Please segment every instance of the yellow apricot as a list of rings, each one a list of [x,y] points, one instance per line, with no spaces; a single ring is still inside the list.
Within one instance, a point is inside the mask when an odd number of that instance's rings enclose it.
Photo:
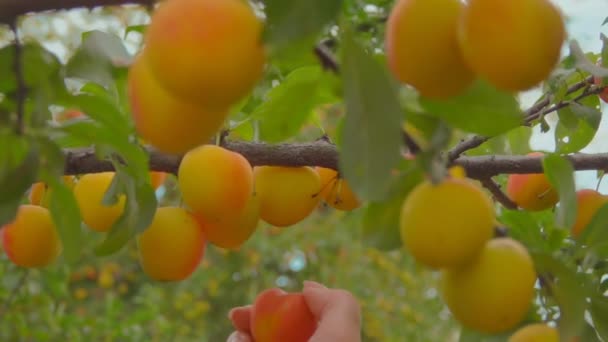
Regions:
[[[321,198],[320,194],[321,190],[321,180],[319,174],[314,168],[308,167],[257,166],[254,169],[254,184],[256,196],[259,196],[260,206],[260,218],[264,221],[272,225],[279,227],[286,227],[295,224],[310,215],[317,206]]]
[[[321,195],[327,204],[333,208],[345,211],[350,211],[360,207],[361,203],[356,194],[352,190],[348,182],[339,176],[336,170],[320,167],[316,167],[316,170],[319,174],[321,181],[321,186],[322,190]]]
[[[171,154],[182,154],[195,147],[207,142],[221,127],[228,114],[228,110],[209,110],[176,97],[163,89],[148,68],[142,53],[136,57],[129,70],[128,81],[128,96],[133,119],[138,135],[145,141],[160,151]]]
[[[557,329],[553,327],[547,325],[543,323],[534,323],[525,326],[519,329],[512,334],[509,338],[507,342],[559,342],[559,333]]]
[[[474,330],[492,334],[506,331],[513,328],[523,320],[532,304],[536,274],[533,262],[526,248],[517,241],[507,237],[492,239],[486,243],[479,254],[471,263],[460,268],[443,269],[441,276],[441,291],[445,302],[455,319],[459,321],[462,325]]]
[[[138,254],[141,267],[150,278],[160,281],[175,281],[184,280],[192,274],[199,264],[204,254],[206,241],[204,237],[202,228],[196,218],[184,209],[177,207],[161,207],[156,210],[152,223],[144,232],[137,236]]]
[[[469,179],[460,177],[450,177],[437,184],[427,180],[419,184],[408,194],[401,208],[400,225],[401,236],[406,248],[418,262],[432,268],[455,267],[468,263],[476,256],[487,241],[492,237],[495,219],[495,210],[492,200],[479,186]]]
[[[459,43],[465,60],[471,69],[499,89],[516,92],[529,89],[537,85],[549,76],[559,59],[560,51],[566,35],[564,20],[558,8],[548,0],[512,0],[506,1],[484,0],[469,0],[462,15],[458,31]]]
[[[3,247],[10,260],[15,264],[22,267],[33,268],[39,268],[47,266],[54,262],[61,252],[61,242],[55,225],[48,209],[40,206],[26,204],[19,207],[15,218],[12,222],[5,225],[0,229]]]
[[[230,216],[225,220],[221,222],[217,222],[207,221],[203,218],[198,218],[201,223],[205,237],[210,243],[222,248],[236,250],[248,240],[256,230],[259,220],[259,201],[258,197],[252,194],[249,199],[244,209],[241,213],[236,213]]]
[[[475,76],[463,60],[458,43],[457,31],[458,21],[464,6],[460,0],[398,0],[392,9],[387,22],[385,38],[387,59],[390,69],[397,79],[416,88],[422,96],[430,98],[443,99],[460,94],[473,83]]]
[[[239,0],[174,0],[162,2],[153,14],[145,38],[148,59],[152,70],[162,85],[174,95],[199,103],[206,108],[223,110],[236,103],[250,92],[262,75],[266,57],[262,37],[263,25],[247,2]]]
[[[604,204],[608,203],[608,197],[592,189],[583,189],[578,191],[576,195],[577,199],[577,209],[576,220],[572,228],[571,233],[574,237],[578,237],[590,222],[593,217],[599,208],[601,208]]]
[[[507,180],[506,191],[509,198],[521,208],[531,211],[541,211],[553,207],[559,200],[559,196],[557,192],[551,184],[544,173],[536,174],[510,174]],[[542,152],[532,152],[527,156],[543,156]]]
[[[206,221],[214,222],[223,221],[242,212],[253,192],[253,170],[247,159],[237,153],[216,145],[203,145],[192,150],[185,154],[178,169],[178,183],[184,203],[188,206],[195,215],[200,216]]]
[[[43,206],[44,207],[49,208],[49,200],[51,191],[44,182],[37,182],[32,185],[28,196],[30,204]],[[75,183],[75,177],[71,176],[63,176],[62,179],[65,185],[71,190],[73,190]]]
[[[74,188],[74,194],[79,207],[83,222],[91,229],[98,232],[107,232],[123,213],[126,199],[125,195],[120,195],[118,202],[110,206],[103,205],[102,202],[115,174],[114,172],[103,172],[83,175],[76,184]]]

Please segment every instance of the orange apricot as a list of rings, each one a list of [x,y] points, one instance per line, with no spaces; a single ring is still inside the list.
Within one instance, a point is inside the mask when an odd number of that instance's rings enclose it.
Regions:
[[[319,174],[321,181],[322,190],[321,195],[327,204],[333,208],[345,211],[350,211],[360,207],[361,203],[357,196],[353,191],[347,181],[339,176],[338,172],[332,169],[320,167],[316,167],[316,170]]]
[[[51,191],[48,187],[44,182],[36,182],[31,186],[30,191],[28,197],[30,204],[43,206],[44,207],[49,208],[49,200]],[[71,190],[73,190],[76,181],[74,176],[63,176],[62,179],[65,185]]]
[[[178,169],[178,184],[184,202],[196,216],[201,216],[205,221],[212,222],[226,221],[231,216],[239,215],[244,209],[253,192],[253,170],[247,159],[240,154],[216,145],[202,145],[185,154]]]
[[[153,171],[149,172],[151,180],[151,184],[154,189],[158,189],[165,181],[168,175],[168,174],[164,172]]]
[[[194,216],[181,207],[160,207],[156,211],[151,225],[136,238],[140,265],[144,271],[150,278],[160,281],[179,281],[188,278],[198,266],[204,255],[206,241],[201,226]]]
[[[314,168],[308,167],[257,166],[254,169],[254,184],[256,196],[259,196],[260,206],[260,218],[264,221],[272,225],[280,227],[286,227],[297,223],[310,215],[320,202],[321,198],[321,180],[319,174]]]
[[[76,184],[74,188],[74,195],[79,207],[83,222],[91,229],[98,232],[107,232],[123,213],[126,199],[125,195],[120,195],[118,200],[115,204],[107,206],[101,203],[112,181],[115,174],[114,172],[103,172],[83,175]]]
[[[576,192],[577,201],[577,210],[575,224],[572,226],[571,233],[574,237],[578,237],[590,222],[597,210],[605,204],[608,203],[608,197],[592,189],[583,189]]]
[[[26,204],[19,207],[15,219],[11,222],[3,226],[0,230],[3,247],[10,260],[15,264],[22,267],[33,268],[39,268],[47,266],[54,262],[61,253],[61,242],[55,225],[48,209],[40,206]]]
[[[262,35],[263,26],[261,21],[247,2],[236,0],[173,0],[162,2],[152,16],[145,37],[147,56],[151,69],[161,85],[174,95],[202,105],[209,110],[224,110],[237,102],[249,93],[262,75],[266,58]]]
[[[205,109],[196,104],[176,97],[165,90],[150,71],[143,57],[145,52],[139,54],[129,69],[128,80],[128,96],[135,127],[140,138],[160,151],[171,154],[182,154],[193,148],[209,141],[212,136],[218,132],[228,114],[227,109],[213,110]]]
[[[521,208],[531,211],[541,211],[552,207],[560,200],[557,192],[551,184],[544,173],[536,174],[510,174],[507,181],[506,191],[509,198]],[[543,156],[542,152],[534,152],[527,154],[530,156]]]

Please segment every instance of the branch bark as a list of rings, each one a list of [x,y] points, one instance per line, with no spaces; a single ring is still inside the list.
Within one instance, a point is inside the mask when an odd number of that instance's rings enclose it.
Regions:
[[[33,12],[40,12],[54,10],[64,10],[78,8],[93,8],[103,6],[112,6],[132,4],[138,4],[150,6],[157,2],[154,0],[0,0],[0,22],[11,23],[16,17]]]

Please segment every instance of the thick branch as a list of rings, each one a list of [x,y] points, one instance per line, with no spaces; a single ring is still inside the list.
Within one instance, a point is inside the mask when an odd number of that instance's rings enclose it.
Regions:
[[[64,10],[78,8],[92,8],[102,6],[110,6],[130,4],[140,4],[149,6],[154,4],[155,0],[0,0],[0,22],[10,23],[18,16],[33,12],[38,12],[54,10]]]

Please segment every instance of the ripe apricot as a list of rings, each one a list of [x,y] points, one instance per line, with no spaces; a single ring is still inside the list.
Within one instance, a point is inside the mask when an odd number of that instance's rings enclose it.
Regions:
[[[115,222],[123,214],[126,197],[120,194],[118,202],[110,206],[103,205],[102,202],[115,174],[114,172],[103,172],[83,175],[79,180],[74,188],[74,194],[79,207],[83,222],[91,229],[98,232],[105,232],[109,230]]]
[[[184,203],[189,207],[196,216],[200,216],[206,221],[215,222],[227,220],[231,216],[239,215],[244,209],[253,192],[253,170],[247,159],[240,154],[216,145],[203,145],[192,150],[185,154],[178,169],[178,183]]]
[[[258,197],[252,194],[242,212],[232,214],[220,222],[207,221],[201,217],[198,218],[201,223],[205,237],[211,243],[219,247],[227,249],[237,249],[247,241],[256,230],[259,220],[259,202]]]
[[[538,174],[510,174],[507,181],[506,191],[509,198],[521,208],[531,211],[541,211],[552,207],[560,200],[557,192],[551,184],[543,172]],[[530,156],[543,156],[542,152],[534,152],[527,154]]]
[[[595,190],[591,189],[584,189],[577,191],[576,195],[577,199],[577,209],[576,220],[572,228],[571,232],[574,237],[577,237],[586,227],[590,222],[597,210],[605,204],[608,203],[608,196],[603,195]]]
[[[458,21],[464,6],[460,0],[399,0],[390,12],[385,36],[386,52],[390,69],[397,79],[416,88],[423,97],[442,99],[462,93],[473,81],[475,77],[463,59],[458,45],[457,30]]]
[[[477,257],[469,264],[459,268],[443,269],[441,276],[441,291],[445,302],[455,319],[459,321],[462,325],[474,330],[492,334],[506,331],[514,327],[524,319],[532,303],[536,278],[536,274],[533,262],[526,248],[519,242],[510,238],[504,237],[490,240],[486,243]]]
[[[519,329],[512,334],[509,338],[507,342],[559,342],[559,334],[557,329],[547,325],[543,323],[534,323],[525,326]]]
[[[309,216],[319,203],[321,199],[321,180],[319,174],[314,168],[308,167],[257,166],[254,169],[254,185],[256,194],[259,198],[260,204],[260,218],[264,221],[272,225],[279,227],[286,227],[294,224]]]
[[[68,109],[58,113],[55,117],[55,121],[59,122],[60,123],[73,119],[79,118],[84,116],[84,115],[80,110],[74,109]]]
[[[165,181],[168,175],[168,174],[164,172],[153,171],[149,172],[151,180],[151,184],[154,189],[158,189]]]
[[[319,174],[321,181],[321,186],[322,190],[321,195],[322,197],[328,205],[336,209],[346,211],[351,211],[361,206],[361,203],[356,194],[352,190],[348,182],[339,176],[337,171],[328,168],[316,167],[315,169]]]
[[[537,85],[549,76],[559,59],[560,51],[566,35],[564,20],[559,10],[548,0],[512,0],[506,1],[484,0],[470,0],[464,10],[458,28],[459,44],[466,62],[473,71],[501,90],[514,92],[527,90]]]
[[[469,179],[461,177],[445,178],[440,184],[434,184],[428,179],[415,187],[408,195],[402,205],[400,217],[400,228],[401,236],[405,246],[417,261],[431,268],[456,267],[469,262],[477,255],[486,242],[492,237],[495,218],[495,210],[491,198],[476,184]]]
[[[160,281],[176,281],[183,280],[191,275],[199,264],[204,254],[206,241],[204,237],[202,228],[194,216],[181,207],[161,207],[156,210],[152,223],[144,232],[137,236],[138,253],[140,265],[144,271],[150,278]]]
[[[22,267],[33,268],[38,268],[48,266],[56,260],[61,251],[61,242],[55,225],[48,209],[40,206],[26,204],[19,207],[15,218],[12,222],[5,225],[0,229],[3,247],[10,260],[15,264]]]
[[[49,208],[49,200],[51,191],[44,182],[37,182],[32,185],[28,197],[30,204],[43,206],[44,207]],[[62,179],[65,185],[71,190],[73,190],[75,183],[75,177],[71,176],[63,176]]]
[[[262,39],[263,26],[248,3],[238,0],[173,0],[162,3],[153,14],[145,38],[148,59],[152,70],[162,86],[174,95],[201,104],[207,109],[223,110],[234,104],[249,93],[262,75],[266,57]]]
[[[608,88],[605,88],[602,92],[598,94],[599,97],[603,102],[608,103]],[[602,84],[602,78],[598,77],[594,77],[594,84],[598,86],[601,86]]]
[[[314,333],[317,326],[317,320],[309,309],[305,298],[302,293],[289,293],[277,288],[272,288],[264,291],[259,294],[254,302],[252,309],[250,325],[252,334],[256,342],[277,342],[281,341],[300,342],[307,342]]]
[[[128,77],[128,94],[131,111],[137,133],[142,139],[162,152],[173,154],[182,154],[195,147],[207,142],[220,128],[228,113],[226,109],[216,110],[205,109],[195,104],[176,97],[165,90],[154,77],[148,68],[144,58],[140,53],[130,67]]]

